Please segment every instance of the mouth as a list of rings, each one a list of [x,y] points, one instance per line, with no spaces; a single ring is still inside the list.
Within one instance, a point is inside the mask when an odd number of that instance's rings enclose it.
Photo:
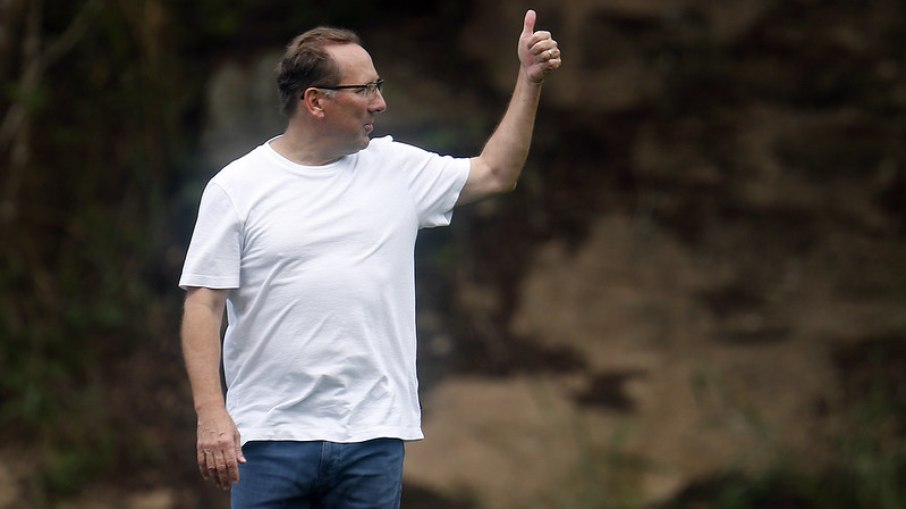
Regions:
[[[366,134],[370,134],[374,129],[374,125],[371,123],[364,125],[364,129],[366,133]]]

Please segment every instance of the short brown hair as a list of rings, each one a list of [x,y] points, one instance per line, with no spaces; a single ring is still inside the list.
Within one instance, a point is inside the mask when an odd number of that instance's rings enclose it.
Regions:
[[[327,46],[341,44],[362,44],[359,36],[350,30],[330,27],[317,27],[296,37],[290,42],[282,59],[277,68],[277,83],[281,101],[281,109],[284,114],[291,117],[295,112],[298,99],[306,89],[314,85],[337,85],[340,78],[339,67],[325,50]]]

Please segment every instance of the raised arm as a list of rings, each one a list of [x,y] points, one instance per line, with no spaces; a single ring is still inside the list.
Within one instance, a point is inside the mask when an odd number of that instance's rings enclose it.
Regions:
[[[520,63],[520,68],[512,98],[500,123],[485,145],[480,155],[472,159],[470,173],[457,204],[468,203],[496,193],[508,192],[514,189],[528,154],[542,86],[546,76],[561,66],[561,55],[557,43],[547,31],[534,31],[536,12],[530,9],[525,15],[523,29],[518,42],[517,53]]]
[[[225,490],[239,480],[238,463],[245,463],[240,446],[240,436],[234,422],[227,412],[221,387],[220,369],[221,357],[220,331],[227,291],[204,288],[190,288],[186,296],[182,329],[182,344],[184,358],[191,386],[197,417],[197,461],[202,476]]]

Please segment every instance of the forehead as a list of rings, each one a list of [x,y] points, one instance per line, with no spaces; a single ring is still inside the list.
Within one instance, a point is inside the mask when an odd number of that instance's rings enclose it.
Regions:
[[[352,80],[356,83],[364,83],[376,80],[378,76],[369,53],[363,48],[356,44],[343,44],[341,45],[332,45],[325,48],[337,64],[340,70],[341,80],[345,81]]]

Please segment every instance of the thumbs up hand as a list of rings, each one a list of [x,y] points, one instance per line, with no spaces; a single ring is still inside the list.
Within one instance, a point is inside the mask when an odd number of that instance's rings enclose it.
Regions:
[[[536,11],[528,10],[525,16],[523,30],[519,38],[517,53],[523,70],[530,81],[537,84],[541,84],[549,74],[561,66],[561,54],[556,41],[552,39],[550,32],[546,31],[535,31],[534,26],[537,18]]]

